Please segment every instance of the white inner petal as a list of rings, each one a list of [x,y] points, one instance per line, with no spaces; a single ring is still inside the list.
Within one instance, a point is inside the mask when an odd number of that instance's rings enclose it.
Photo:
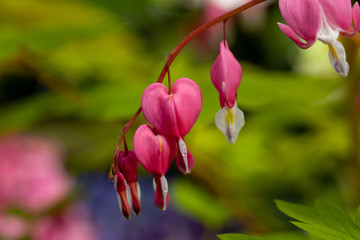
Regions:
[[[157,185],[155,179],[155,178],[153,178],[153,188],[155,192],[156,190]]]
[[[188,165],[187,152],[187,148],[185,143],[183,139],[181,137],[179,140],[179,149],[183,159],[185,165],[186,171],[186,173],[190,173],[189,170]]]
[[[339,35],[339,31],[330,26],[326,19],[325,18],[323,13],[323,22],[322,27],[320,30],[318,37],[319,40],[326,44],[329,44],[333,42],[334,41],[336,41]]]
[[[130,209],[132,209],[132,199],[130,186],[128,185],[125,179],[124,178],[126,189],[126,196],[128,204]]]
[[[139,183],[137,181],[137,195],[139,199],[140,202],[141,199],[141,191]]]
[[[167,201],[168,187],[168,183],[164,175],[162,175],[160,179],[162,192],[163,198],[163,209],[161,210],[165,211],[166,209],[167,202],[165,201]]]
[[[243,112],[239,109],[236,102],[235,102],[234,106],[231,109],[226,106],[218,111],[218,112],[215,117],[215,123],[219,130],[224,134],[226,138],[229,143],[235,143],[239,133],[245,122],[244,116]]]
[[[337,72],[344,77],[347,77],[349,70],[349,66],[346,60],[346,54],[345,50],[343,46],[340,42],[336,41],[331,42],[333,43],[328,44],[329,48],[329,54],[328,52],[329,59],[332,65]]]

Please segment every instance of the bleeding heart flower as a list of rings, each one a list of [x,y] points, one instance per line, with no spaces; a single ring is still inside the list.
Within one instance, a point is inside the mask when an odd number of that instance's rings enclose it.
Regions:
[[[281,30],[302,49],[306,49],[310,47],[318,40],[329,46],[329,58],[332,65],[339,74],[345,77],[348,75],[349,67],[348,63],[346,61],[346,54],[344,48],[341,43],[337,41],[339,34],[344,37],[350,37],[357,33],[359,29],[360,19],[360,9],[358,3],[355,3],[353,7],[351,7],[351,0],[346,0],[279,0],[279,5],[282,16],[289,26],[279,23],[278,24]],[[305,42],[301,41],[300,36]]]
[[[178,149],[177,164],[179,169],[185,173],[190,173],[194,163],[193,157],[188,150],[184,141],[184,136],[189,132],[196,121],[200,113],[202,104],[202,96],[200,88],[192,79],[182,78],[174,82],[172,88],[172,92],[169,93],[165,85],[158,83],[154,83],[146,88],[142,96],[141,105],[143,113],[148,122],[162,135],[176,138],[178,142]]]
[[[145,124],[139,127],[136,131],[134,137],[133,144],[135,153],[138,159],[141,164],[148,172],[154,176],[155,199],[154,200],[157,207],[164,211],[167,207],[169,203],[168,184],[165,175],[176,153],[176,140],[173,138],[160,135],[154,132],[152,128],[149,125]]]
[[[229,143],[235,143],[239,132],[244,124],[244,114],[238,107],[236,102],[237,90],[240,84],[242,76],[242,70],[241,66],[229,49],[226,41],[222,41],[220,44],[220,53],[211,68],[210,75],[213,84],[219,93],[219,98],[221,107],[220,111],[216,114],[215,123],[219,129],[225,136]]]
[[[135,214],[137,215],[139,214],[141,209],[141,205],[140,201],[141,195],[140,187],[137,181],[137,176],[138,160],[134,152],[132,151],[128,151],[127,153],[124,151],[120,151],[118,155],[118,161],[119,167],[126,181],[125,181],[130,191],[132,202],[132,208]]]

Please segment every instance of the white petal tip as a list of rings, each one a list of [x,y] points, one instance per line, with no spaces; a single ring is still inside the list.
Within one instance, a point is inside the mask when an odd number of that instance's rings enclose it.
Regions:
[[[165,211],[167,207],[167,202],[168,188],[168,184],[167,180],[163,174],[160,179],[162,191],[163,199],[163,206],[162,211]]]
[[[346,60],[346,54],[345,50],[343,46],[340,42],[336,41],[331,42],[333,43],[328,44],[329,48],[329,52],[328,56],[331,63],[336,72],[340,74],[341,76],[346,77],[348,76],[349,69],[349,65]]]
[[[180,138],[178,143],[179,147],[180,153],[182,156],[183,162],[184,160],[185,170],[185,174],[186,174],[190,173],[188,164],[187,153],[187,147],[183,139],[181,138]]]

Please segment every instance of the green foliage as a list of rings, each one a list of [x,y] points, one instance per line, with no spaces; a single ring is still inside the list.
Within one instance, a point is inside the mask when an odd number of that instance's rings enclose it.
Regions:
[[[317,200],[315,208],[297,204],[295,204],[277,200],[276,203],[277,207],[283,212],[289,216],[297,220],[298,221],[291,221],[294,225],[309,233],[309,236],[313,239],[334,240],[356,240],[360,239],[359,214],[359,207],[355,213],[355,222],[345,210],[338,205],[321,200]],[[224,234],[217,236],[222,240],[291,240],[310,239],[302,235],[295,233],[281,233],[279,234],[274,234],[258,237],[254,237],[241,234]]]
[[[304,240],[308,239],[304,236],[298,233],[289,232],[285,232],[283,233],[269,234],[266,236],[260,236],[262,237],[254,236],[250,236],[242,234],[224,234],[217,236],[222,240]]]

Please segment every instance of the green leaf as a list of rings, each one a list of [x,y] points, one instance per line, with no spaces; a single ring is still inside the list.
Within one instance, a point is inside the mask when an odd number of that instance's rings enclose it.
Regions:
[[[189,180],[182,179],[172,182],[172,189],[174,189],[174,202],[178,208],[181,208],[181,212],[187,212],[191,216],[198,219],[202,222],[207,226],[214,228],[220,228],[229,217],[229,213],[223,205],[216,200],[218,199],[215,198],[205,190],[200,187]]]
[[[302,229],[314,235],[322,238],[326,240],[355,240],[350,236],[337,231],[332,228],[324,226],[319,226],[307,224],[306,223],[296,222],[294,220],[293,224]]]
[[[346,235],[352,236],[353,239],[360,239],[360,233],[359,229],[351,218],[350,216],[345,210],[334,204],[329,203],[322,200],[318,200],[316,203],[316,207],[319,213],[322,218],[325,225]]]
[[[276,200],[275,202],[278,208],[283,212],[289,216],[294,218],[302,222],[315,225],[323,225],[323,221],[321,217],[319,215],[314,208],[309,207],[297,204],[285,202],[284,201]]]

